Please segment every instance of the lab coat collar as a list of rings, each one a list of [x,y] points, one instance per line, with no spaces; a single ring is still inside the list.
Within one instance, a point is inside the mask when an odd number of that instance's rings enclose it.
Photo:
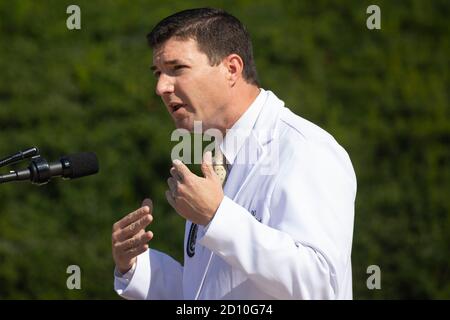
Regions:
[[[228,164],[233,165],[237,155],[254,128],[257,119],[266,101],[269,93],[260,87],[260,92],[256,98],[243,114],[227,132],[223,140],[220,144],[220,148],[226,159]]]
[[[255,124],[254,129],[254,134],[260,145],[262,146],[270,142],[275,138],[276,130],[276,124],[278,121],[280,111],[284,108],[285,105],[283,101],[278,98],[273,92],[268,90],[267,93],[267,98],[259,116]]]
[[[276,143],[276,124],[278,120],[280,111],[284,108],[284,102],[279,99],[270,91],[264,91],[267,93],[265,102],[262,106],[261,110],[257,117],[253,128],[243,143],[239,151],[234,160],[234,164],[224,187],[224,193],[232,199],[236,197],[245,187],[249,179],[254,173],[254,166],[259,163],[261,168],[267,168],[260,173],[269,175],[275,173],[277,163],[270,163],[261,165],[261,156],[266,152],[278,152],[276,146],[271,144],[272,141]],[[270,159],[277,159],[275,156]]]

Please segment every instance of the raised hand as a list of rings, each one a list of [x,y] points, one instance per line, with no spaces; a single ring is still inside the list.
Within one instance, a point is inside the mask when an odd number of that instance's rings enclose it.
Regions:
[[[150,231],[145,231],[145,229],[153,220],[152,212],[153,210],[153,205],[151,199],[145,199],[140,208],[130,213],[113,225],[112,234],[112,250],[113,258],[118,269],[122,274],[126,273],[134,264],[138,255],[146,251],[149,247],[147,243],[153,238],[153,233]]]
[[[166,193],[166,197],[170,205],[183,217],[197,224],[207,225],[214,216],[224,196],[220,179],[214,171],[212,164],[211,152],[206,152],[203,158],[202,166],[201,167],[204,177],[200,177],[191,172],[188,167],[179,160],[175,160],[170,171],[172,176],[168,180],[169,189]]]

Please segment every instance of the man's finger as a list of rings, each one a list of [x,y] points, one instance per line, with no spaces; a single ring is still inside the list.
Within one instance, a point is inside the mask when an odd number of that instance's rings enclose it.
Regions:
[[[131,248],[135,248],[147,243],[148,242],[153,238],[153,233],[150,231],[144,232],[146,231],[142,230],[139,233],[131,238],[116,245],[117,250],[127,251],[131,249]]]
[[[169,188],[173,195],[177,194],[176,193],[177,184],[176,180],[172,177],[169,177],[167,181]]]
[[[172,191],[167,190],[165,193],[166,198],[170,205],[175,209],[176,204],[175,201],[175,200],[171,192]]]
[[[126,240],[128,241],[123,242],[123,248],[128,251],[130,249],[139,247],[145,244],[150,241],[153,237],[153,232],[149,231],[146,232],[142,230],[143,231],[139,234],[130,239]]]
[[[212,155],[211,151],[207,151],[203,156],[203,160],[202,162],[201,169],[205,178],[207,178],[207,179],[215,176],[215,173],[212,164]]]
[[[132,259],[136,257],[144,252],[148,250],[149,247],[148,244],[145,244],[138,247],[129,249],[129,250],[125,252],[124,256],[128,259]]]
[[[143,217],[137,221],[129,225],[122,229],[118,230],[117,231],[113,233],[113,238],[117,241],[121,242],[134,236],[144,229],[153,221],[153,217],[149,214],[148,214]]]
[[[139,244],[139,240],[140,238],[145,232],[142,228],[137,234],[129,238],[127,238],[122,241],[115,243],[114,246],[115,249],[120,252],[124,252],[131,248],[136,246]]]
[[[153,214],[153,203],[151,199],[149,198],[145,198],[142,202],[141,207],[143,207],[148,206],[150,210],[150,214]]]
[[[173,160],[173,166],[175,169],[177,173],[181,178],[181,181],[184,181],[186,177],[188,177],[191,173],[191,172],[187,166],[178,159],[174,159],[176,160]]]
[[[132,212],[114,224],[113,228],[113,232],[119,229],[122,229],[142,218],[142,217],[147,214],[151,212],[148,206],[144,206]]]
[[[171,176],[177,181],[178,181],[182,182],[183,180],[180,174],[175,167],[171,167],[170,172]]]

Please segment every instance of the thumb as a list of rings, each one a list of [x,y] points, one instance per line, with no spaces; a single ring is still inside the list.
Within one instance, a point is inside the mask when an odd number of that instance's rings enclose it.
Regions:
[[[209,178],[214,177],[214,170],[212,164],[212,153],[211,151],[207,151],[203,156],[203,159],[201,167],[202,172],[205,178]]]
[[[142,203],[141,207],[148,206],[150,210],[149,211],[150,214],[153,214],[153,204],[151,199],[149,198],[145,198],[142,202]]]

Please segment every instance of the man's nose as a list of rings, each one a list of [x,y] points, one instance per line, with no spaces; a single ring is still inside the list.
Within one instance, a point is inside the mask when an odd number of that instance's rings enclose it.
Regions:
[[[156,87],[156,94],[162,97],[164,95],[170,94],[174,92],[174,85],[172,77],[162,74],[161,74],[158,79]]]

